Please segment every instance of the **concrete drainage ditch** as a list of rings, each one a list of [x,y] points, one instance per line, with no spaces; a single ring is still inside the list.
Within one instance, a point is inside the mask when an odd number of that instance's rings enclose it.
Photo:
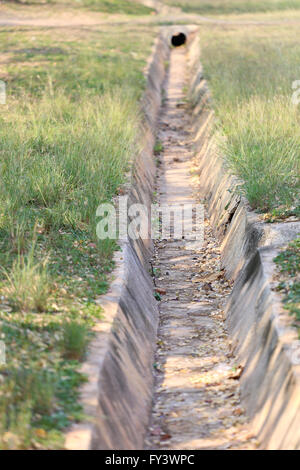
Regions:
[[[213,116],[209,103],[209,94],[200,63],[198,35],[195,27],[164,28],[156,43],[148,68],[146,89],[143,102],[145,117],[144,149],[135,165],[128,191],[130,203],[139,202],[150,208],[156,183],[156,165],[152,153],[155,140],[163,86],[166,74],[165,64],[178,48],[171,52],[170,42],[187,40],[187,45],[180,54],[184,67],[188,63],[190,80],[189,95],[193,108],[187,121],[191,125],[192,147],[197,152],[193,163],[197,169],[197,190],[200,197],[205,198],[207,207],[207,220],[215,233],[207,232],[220,241],[219,259],[228,283],[234,281],[233,289],[225,308],[225,320],[229,333],[228,342],[232,344],[230,352],[240,367],[237,386],[234,392],[241,400],[240,409],[245,408],[249,423],[242,428],[244,439],[238,444],[232,435],[229,448],[255,447],[258,441],[262,449],[298,449],[300,445],[299,417],[300,411],[300,365],[293,363],[292,346],[297,339],[297,333],[286,325],[280,301],[272,291],[270,281],[274,267],[272,260],[282,244],[296,237],[300,230],[300,223],[277,224],[269,226],[250,210],[246,201],[234,194],[235,179],[226,172],[210,132]],[[158,303],[154,297],[153,282],[149,273],[149,260],[154,255],[150,232],[147,240],[130,241],[122,244],[122,251],[115,254],[116,268],[109,292],[98,300],[104,308],[104,319],[96,326],[96,335],[91,345],[89,357],[83,368],[89,379],[82,389],[82,402],[88,420],[72,427],[66,437],[66,449],[140,449],[144,447],[151,413],[154,381],[153,368],[159,318]],[[163,443],[157,445],[148,433],[146,445],[161,448],[226,448],[226,442],[192,434],[187,430],[185,444],[167,430],[156,430]],[[189,191],[187,165],[191,159],[191,147],[180,165],[181,155],[185,150],[178,141],[176,157],[169,155],[172,165],[176,163],[172,177],[173,192],[183,194]],[[214,309],[206,308],[207,317],[204,321],[201,311],[196,319],[198,337],[192,334],[194,343],[201,342],[201,332],[214,331],[210,316]],[[180,329],[180,309],[166,295],[167,309],[176,312],[176,325]],[[205,402],[195,378],[193,392]],[[183,89],[171,99],[177,100],[180,109]],[[186,414],[187,418],[180,433],[188,426],[192,405]],[[185,339],[191,334],[190,326],[183,325]],[[183,370],[174,368],[173,378],[179,377]],[[224,319],[219,319],[217,324],[224,329]],[[235,403],[229,413],[239,409]],[[184,251],[184,241],[178,249]],[[193,302],[193,292],[187,302]],[[174,420],[170,426],[174,435]],[[171,137],[176,140],[176,129]],[[210,343],[215,341],[210,333]],[[176,105],[171,111],[176,114]],[[201,419],[205,423],[205,412]],[[168,284],[163,287],[168,292]],[[197,433],[201,428],[194,427]],[[184,358],[185,363],[190,352]]]

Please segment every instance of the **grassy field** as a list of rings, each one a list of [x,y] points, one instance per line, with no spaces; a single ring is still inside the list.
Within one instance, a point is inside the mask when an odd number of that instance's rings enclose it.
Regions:
[[[292,103],[292,83],[300,78],[298,60],[300,52],[299,34],[300,28],[295,26],[259,27],[251,27],[201,28],[202,61],[204,65],[205,74],[212,92],[217,121],[217,130],[220,137],[220,145],[230,168],[241,180],[240,190],[245,194],[253,207],[264,212],[269,212],[270,219],[290,215],[299,215],[300,136],[299,132],[300,118],[299,106]]]
[[[77,370],[84,357],[92,326],[102,315],[95,298],[107,290],[107,275],[112,267],[112,253],[116,247],[113,243],[98,242],[95,231],[97,206],[117,193],[139,148],[139,128],[140,120],[139,101],[145,85],[143,70],[156,32],[145,27],[124,26],[116,28],[105,26],[98,28],[0,28],[1,53],[0,58],[0,79],[6,82],[7,100],[5,105],[0,105],[0,289],[0,339],[6,343],[6,364],[0,367],[0,448],[58,448],[63,445],[62,432],[72,421],[80,419],[81,409],[78,403],[78,387],[85,379]]]
[[[39,7],[45,7],[50,6],[54,8],[61,6],[65,9],[69,8],[78,9],[84,9],[92,11],[97,11],[112,14],[117,14],[115,13],[130,15],[145,15],[150,14],[153,10],[147,7],[135,0],[22,0],[18,1],[14,0],[7,0],[2,3],[13,6],[15,5],[18,11],[20,7],[20,4],[31,7],[34,6]]]
[[[210,15],[237,14],[248,13],[280,11],[286,10],[299,9],[300,7],[300,0],[164,0],[167,5],[179,7],[184,11],[188,13],[194,13],[202,15]]]
[[[95,11],[99,11],[107,13],[123,13],[129,15],[142,15],[151,13],[153,10],[140,3],[135,0],[79,0],[78,4],[84,7]],[[77,2],[73,0],[66,0],[73,5]],[[53,1],[55,4],[55,0],[49,0],[50,2]]]

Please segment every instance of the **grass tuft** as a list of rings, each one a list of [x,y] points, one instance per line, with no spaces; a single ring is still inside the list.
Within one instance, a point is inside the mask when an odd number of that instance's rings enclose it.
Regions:
[[[155,32],[131,25],[118,27],[117,33],[110,25],[100,28],[34,29],[4,28],[0,35],[4,60],[2,68],[7,86],[7,104],[0,106],[0,263],[3,268],[0,272],[0,335],[6,346],[6,364],[0,365],[0,448],[29,449],[62,448],[64,429],[83,418],[79,399],[79,388],[86,378],[79,371],[93,327],[101,319],[102,311],[97,302],[97,297],[107,291],[108,284],[107,275],[113,268],[112,254],[117,247],[116,241],[99,241],[96,234],[96,208],[103,202],[109,202],[126,179],[126,175],[139,151],[139,131],[141,120],[138,103],[145,85],[143,72]]]
[[[61,345],[62,353],[63,357],[67,359],[76,360],[83,360],[88,342],[88,331],[85,325],[74,321],[69,322],[65,322],[62,329],[63,336]]]
[[[8,282],[4,289],[4,293],[12,307],[18,311],[32,311],[43,312],[47,310],[48,297],[50,292],[50,287],[49,278],[47,270],[47,257],[41,262],[34,262],[33,251],[30,251],[27,256],[19,255],[13,263],[12,269],[8,272],[5,272]]]

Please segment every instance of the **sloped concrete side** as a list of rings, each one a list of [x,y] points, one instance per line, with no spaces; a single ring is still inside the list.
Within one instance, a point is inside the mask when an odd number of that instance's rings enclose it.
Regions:
[[[153,381],[153,360],[158,319],[158,306],[153,294],[153,284],[149,274],[147,261],[151,253],[152,241],[148,239],[121,243],[121,251],[115,253],[115,267],[109,292],[98,300],[104,311],[104,318],[95,326],[95,337],[91,343],[88,358],[81,370],[89,377],[81,392],[82,403],[87,420],[72,427],[67,434],[65,448],[70,449],[128,450],[142,448],[151,409]],[[134,166],[128,188],[128,204],[141,203],[150,207],[154,187],[155,163],[152,153],[155,136],[155,127],[161,100],[161,89],[165,74],[165,63],[170,53],[165,34],[161,34],[156,43],[154,52],[147,71],[147,85],[142,104],[145,117],[143,136],[144,147]]]
[[[299,425],[300,419],[300,363],[297,364],[300,354],[296,354],[291,346],[297,343],[297,333],[295,329],[288,326],[290,322],[282,311],[281,301],[271,289],[272,278],[274,267],[273,260],[277,253],[277,249],[272,247],[264,247],[258,249],[239,275],[235,283],[231,299],[227,307],[227,323],[231,337],[233,338],[236,352],[244,369],[241,379],[242,398],[248,414],[253,420],[254,429],[266,449],[300,449],[300,441]]]
[[[300,399],[300,387],[299,366],[294,362],[295,352],[293,347],[297,342],[297,335],[283,311],[281,302],[271,289],[272,274],[275,267],[273,261],[281,246],[295,238],[300,231],[300,223],[265,224],[250,208],[248,202],[234,191],[238,181],[228,173],[214,140],[212,130],[214,115],[210,105],[210,97],[200,62],[200,47],[198,37],[190,46],[188,50],[191,74],[190,99],[193,105],[192,121],[195,138],[195,146],[201,193],[208,203],[209,216],[219,238],[222,242],[222,263],[228,277],[235,281],[233,291],[226,310],[228,328],[233,340],[235,352],[244,369],[241,379],[241,386],[243,401],[263,448],[272,449],[300,449],[299,407]]]
[[[128,243],[122,247],[123,267],[116,281],[112,286],[110,295],[103,299],[102,304],[107,314],[112,314],[113,320],[109,334],[110,336],[99,376],[98,387],[98,401],[97,412],[90,447],[92,449],[135,449],[142,448],[145,431],[147,427],[152,398],[152,392],[153,348],[155,344],[158,317],[157,303],[153,295],[153,286],[151,278],[145,271],[134,250]]]

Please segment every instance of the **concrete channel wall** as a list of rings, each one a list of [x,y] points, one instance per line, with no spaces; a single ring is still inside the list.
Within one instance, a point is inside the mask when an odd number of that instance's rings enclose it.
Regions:
[[[290,320],[283,310],[280,298],[272,291],[273,260],[280,248],[300,232],[300,223],[265,224],[250,208],[246,200],[235,194],[236,179],[227,172],[212,135],[213,116],[209,92],[200,63],[200,43],[194,27],[185,27],[184,32],[190,36],[187,47],[190,76],[190,98],[193,104],[192,122],[196,155],[198,161],[201,192],[207,201],[210,220],[222,244],[222,262],[227,276],[234,280],[233,292],[227,306],[227,323],[237,359],[244,369],[241,379],[242,400],[263,448],[270,449],[300,449],[300,372],[299,357],[293,348],[297,341],[297,333],[290,325]],[[150,232],[148,239],[121,243],[121,251],[115,253],[115,267],[109,292],[98,300],[104,309],[104,318],[95,326],[95,337],[91,344],[88,358],[81,369],[89,379],[82,389],[82,402],[87,420],[73,426],[66,435],[66,449],[130,450],[143,448],[151,408],[153,385],[153,361],[158,320],[158,310],[148,264],[152,251]],[[148,67],[147,86],[143,100],[145,119],[143,134],[144,147],[136,161],[127,188],[129,204],[140,203],[150,206],[154,189],[156,169],[152,152],[155,139],[157,119],[161,102],[161,92],[170,51],[169,42],[173,30],[179,31],[181,27],[166,28],[158,39]]]
[[[234,191],[237,184],[236,179],[228,173],[213,137],[212,127],[214,118],[209,91],[202,70],[199,38],[195,36],[188,49],[190,73],[190,97],[193,107],[192,121],[196,156],[198,162],[201,193],[207,201],[210,220],[222,244],[222,263],[228,277],[234,280],[234,286],[226,311],[228,329],[233,341],[235,353],[244,370],[240,380],[243,404],[253,423],[253,429],[261,443],[263,449],[300,449],[300,356],[297,332],[291,325],[291,320],[282,308],[281,300],[272,288],[272,279],[275,267],[273,260],[280,248],[300,233],[300,222],[267,224],[250,208],[248,202]]]
[[[149,272],[148,260],[152,250],[152,242],[150,238],[144,240],[121,242],[121,250],[115,253],[115,266],[109,292],[98,300],[104,310],[104,318],[95,326],[95,337],[91,344],[87,361],[83,364],[82,371],[89,379],[82,389],[81,398],[87,420],[72,427],[67,434],[65,448],[70,449],[96,449],[107,450],[114,449],[119,450],[142,449],[152,404],[153,378],[153,361],[158,321],[158,311],[157,302],[154,297],[153,284]],[[142,107],[145,118],[142,134],[143,149],[134,165],[127,187],[128,205],[140,203],[150,207],[154,190],[156,167],[153,152],[156,130],[156,124],[161,102],[161,92],[170,50],[166,35],[162,32],[155,44],[154,51],[148,65],[146,90],[142,102]]]

